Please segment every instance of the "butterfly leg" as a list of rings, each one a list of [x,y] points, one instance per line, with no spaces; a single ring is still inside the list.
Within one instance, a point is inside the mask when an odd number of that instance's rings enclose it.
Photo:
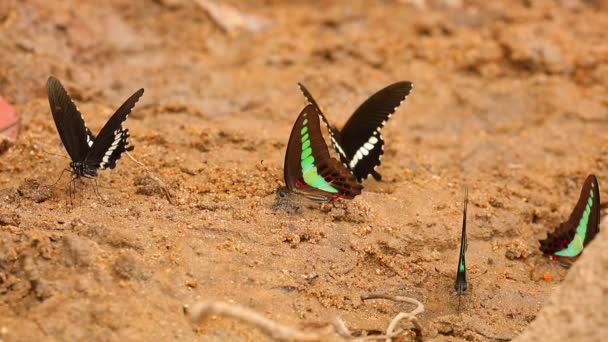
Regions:
[[[376,181],[381,181],[382,177],[381,174],[374,170],[373,171],[372,169],[371,174]]]
[[[59,177],[52,185],[54,187],[61,179],[66,171],[70,171],[70,169],[66,168],[64,168],[61,173]]]
[[[76,185],[75,182],[78,177],[74,176],[70,181],[66,190],[67,191],[67,195],[66,202],[69,197],[70,205],[73,205],[73,200],[75,196]]]
[[[96,178],[93,178],[93,187],[96,194],[99,200],[103,203],[105,202],[105,201],[101,195],[99,191],[99,186],[98,186]]]

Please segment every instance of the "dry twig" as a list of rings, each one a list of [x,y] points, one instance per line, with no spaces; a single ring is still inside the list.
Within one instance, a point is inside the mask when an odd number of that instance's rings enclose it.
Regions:
[[[156,182],[169,203],[172,204],[171,195],[166,185],[161,179],[156,176],[142,163],[133,157],[129,152],[125,152],[128,157],[134,162],[144,169],[150,178]]]
[[[373,299],[377,298],[392,299],[396,301],[404,301],[414,304],[418,304],[418,308],[410,313],[401,313],[395,317],[389,326],[390,331],[383,335],[379,335],[359,337],[353,337],[351,333],[342,320],[338,317],[334,318],[331,323],[321,324],[319,328],[314,331],[303,331],[296,328],[280,324],[268,318],[257,312],[239,305],[220,302],[208,302],[196,303],[192,307],[184,306],[184,313],[194,322],[200,324],[214,315],[218,315],[236,319],[256,327],[269,337],[279,341],[321,341],[326,340],[332,335],[336,335],[344,340],[358,342],[377,340],[384,340],[389,341],[403,332],[401,329],[394,331],[397,324],[402,318],[408,318],[420,332],[421,328],[415,316],[424,311],[423,305],[414,299],[403,297],[391,297],[379,295],[365,296],[364,299]]]
[[[184,307],[186,313],[192,321],[200,323],[204,321],[213,315],[220,315],[236,319],[252,325],[258,328],[265,334],[279,341],[320,341],[328,335],[329,331],[321,332],[304,332],[288,326],[282,325],[250,309],[237,305],[220,302],[205,302],[195,304],[190,308]]]
[[[398,302],[406,302],[417,306],[413,311],[409,312],[401,312],[396,316],[392,320],[389,325],[386,332],[387,337],[385,342],[391,342],[391,336],[394,336],[394,331],[398,324],[402,319],[406,319],[413,324],[417,339],[422,339],[422,328],[416,316],[424,312],[424,305],[417,300],[413,298],[400,296],[393,296],[382,294],[369,294],[371,295],[362,296],[361,298],[363,301],[373,299],[385,299]]]

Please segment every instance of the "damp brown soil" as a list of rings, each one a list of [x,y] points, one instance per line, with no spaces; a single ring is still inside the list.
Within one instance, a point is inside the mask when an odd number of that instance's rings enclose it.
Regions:
[[[607,5],[601,1],[440,1],[429,1],[423,10],[403,1],[314,1],[230,1],[239,11],[267,18],[273,25],[261,32],[224,33],[196,3],[184,0],[80,2],[6,1],[0,3],[0,95],[14,104],[23,121],[19,140],[0,156],[0,340],[263,340],[257,329],[219,316],[200,326],[187,321],[182,305],[214,300],[240,304],[287,325],[304,325],[340,316],[351,330],[383,330],[399,311],[412,309],[406,305],[379,301],[361,302],[361,295],[376,293],[409,296],[421,300],[427,310],[420,317],[425,339],[507,340],[516,337],[534,318],[568,271],[539,255],[537,241],[569,215],[588,172],[608,180],[608,93]],[[363,194],[352,201],[337,201],[333,206],[275,206],[275,190],[282,182],[283,158],[291,126],[305,102],[295,83],[303,81],[319,100],[329,118],[340,127],[359,103],[381,87],[398,80],[412,80],[415,89],[383,130],[387,148],[380,170],[384,181],[366,180]],[[68,175],[56,181],[69,163],[53,123],[45,93],[45,82],[50,73],[62,80],[95,133],[126,97],[142,86],[146,91],[127,122],[135,149],[132,154],[145,168],[123,155],[116,169],[100,172],[98,197],[89,181],[79,184],[72,202],[66,194]],[[470,289],[461,299],[454,295],[453,285],[459,248],[463,186],[470,188],[467,266]]]

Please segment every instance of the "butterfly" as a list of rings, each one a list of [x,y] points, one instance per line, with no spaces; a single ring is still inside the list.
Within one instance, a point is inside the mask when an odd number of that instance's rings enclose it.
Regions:
[[[576,257],[581,254],[585,246],[592,241],[599,231],[600,215],[600,200],[599,185],[597,179],[594,175],[589,175],[583,185],[579,199],[568,220],[561,223],[557,229],[553,232],[548,234],[547,238],[540,241],[540,250],[545,254],[549,255],[555,260],[560,258],[567,263],[568,259]]]
[[[467,248],[466,225],[467,210],[468,198],[468,190],[469,189],[465,188],[465,194],[463,210],[463,220],[461,236],[461,242],[458,265],[454,287],[458,295],[460,295],[466,292],[468,286],[467,284],[466,269],[465,256]]]
[[[60,138],[71,159],[70,167],[75,179],[82,177],[91,178],[96,177],[98,169],[114,168],[122,153],[127,151],[131,151],[135,148],[129,144],[129,134],[128,129],[123,128],[122,124],[127,118],[135,104],[143,94],[143,88],[137,91],[115,112],[96,136],[86,126],[82,115],[58,79],[50,75],[47,81],[48,100],[54,121]]]
[[[364,180],[371,174],[377,181],[381,180],[381,176],[375,169],[380,165],[384,150],[384,141],[381,131],[387,121],[409,94],[413,86],[412,82],[402,81],[388,86],[375,93],[359,106],[350,117],[341,130],[332,125],[322,116],[324,123],[328,129],[333,147],[339,155],[342,162],[348,166],[359,182]],[[316,107],[317,111],[323,113],[312,95],[302,83],[298,83],[300,89],[309,103]]]
[[[320,128],[321,113],[316,110],[314,106],[309,104],[302,110],[294,124],[289,139],[284,162],[284,177],[286,186],[278,188],[277,193],[281,198],[291,194],[296,194],[315,202],[329,202],[337,198],[351,199],[360,194],[363,188],[347,168],[340,161],[331,157]]]

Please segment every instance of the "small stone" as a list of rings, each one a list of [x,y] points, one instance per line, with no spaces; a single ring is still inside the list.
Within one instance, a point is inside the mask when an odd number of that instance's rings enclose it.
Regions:
[[[510,260],[520,259],[522,256],[522,255],[521,251],[514,247],[508,247],[505,254],[506,258]]]
[[[0,213],[0,226],[19,226],[20,222],[20,218],[19,214],[15,213]]]

